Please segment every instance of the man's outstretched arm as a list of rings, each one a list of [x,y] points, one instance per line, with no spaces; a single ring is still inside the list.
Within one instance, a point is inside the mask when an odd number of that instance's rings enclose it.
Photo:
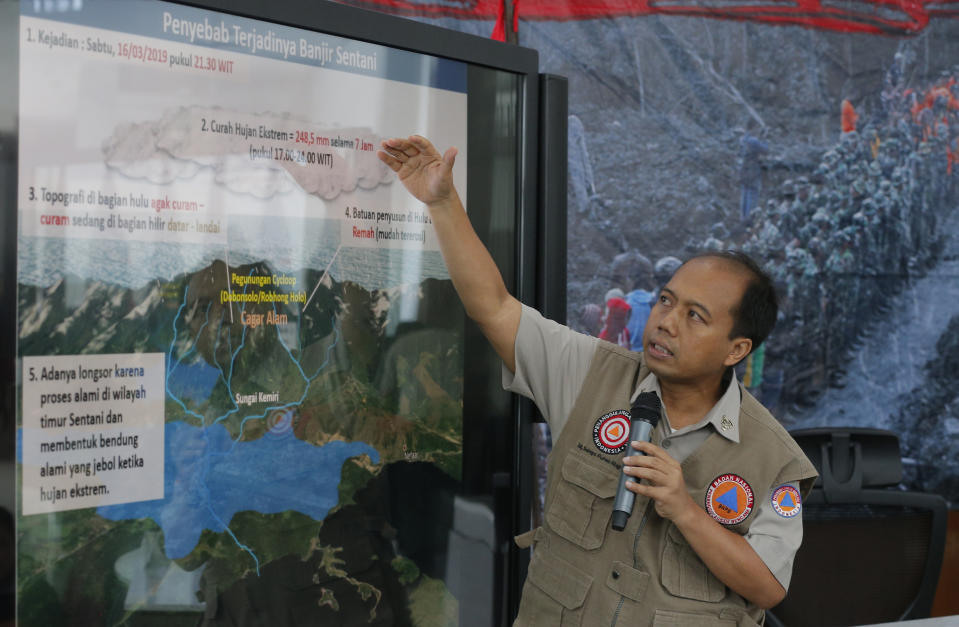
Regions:
[[[507,291],[501,275],[488,251],[475,233],[453,183],[452,169],[457,151],[452,147],[442,156],[428,140],[420,136],[405,138],[395,138],[383,141],[378,157],[392,169],[410,193],[427,206],[437,235],[441,252],[456,290],[464,305],[467,314],[475,321],[509,370],[515,372],[515,341],[521,314],[521,303]]]

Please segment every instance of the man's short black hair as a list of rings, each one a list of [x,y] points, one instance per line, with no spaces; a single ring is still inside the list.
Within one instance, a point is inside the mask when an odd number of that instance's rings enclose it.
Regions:
[[[743,252],[735,250],[707,251],[693,256],[690,260],[700,258],[717,258],[737,266],[751,275],[745,291],[737,308],[732,312],[734,323],[729,338],[744,337],[751,339],[753,351],[759,347],[771,333],[776,321],[778,310],[778,299],[772,279],[750,256]]]

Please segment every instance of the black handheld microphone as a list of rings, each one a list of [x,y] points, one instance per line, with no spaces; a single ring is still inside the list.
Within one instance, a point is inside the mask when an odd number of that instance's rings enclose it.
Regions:
[[[631,423],[629,443],[636,441],[650,442],[652,432],[659,422],[661,413],[661,403],[659,397],[653,392],[646,392],[639,395],[630,409]],[[612,529],[622,531],[625,527],[634,505],[635,494],[626,487],[627,482],[635,482],[634,478],[623,473],[620,477],[612,514]],[[628,443],[627,450],[624,456],[637,455],[643,455],[643,453],[632,448]]]

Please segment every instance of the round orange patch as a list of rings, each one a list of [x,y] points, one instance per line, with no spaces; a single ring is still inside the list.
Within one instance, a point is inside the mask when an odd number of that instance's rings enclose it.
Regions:
[[[801,496],[798,490],[790,485],[786,484],[779,487],[772,493],[771,502],[774,509],[779,515],[786,518],[790,518],[799,514],[801,510]]]
[[[733,474],[723,474],[713,480],[705,495],[705,508],[708,514],[718,522],[724,525],[735,525],[746,519],[752,511],[754,503],[754,496],[753,491],[747,482],[740,476]]]

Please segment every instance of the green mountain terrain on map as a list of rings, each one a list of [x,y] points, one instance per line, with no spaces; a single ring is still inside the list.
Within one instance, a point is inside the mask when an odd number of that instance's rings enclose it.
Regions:
[[[204,530],[196,547],[186,557],[170,562],[160,550],[148,553],[152,541],[162,548],[162,530],[153,519],[110,521],[90,509],[23,517],[18,530],[18,588],[22,624],[177,624],[175,615],[194,625],[199,612],[210,625],[244,624],[251,612],[274,625],[330,620],[332,624],[448,624],[456,621],[455,600],[416,555],[406,555],[398,538],[442,535],[446,530],[408,529],[383,502],[412,490],[436,489],[439,494],[454,494],[461,474],[463,373],[463,316],[449,281],[427,280],[418,285],[371,291],[309,269],[295,274],[295,288],[313,296],[304,311],[302,303],[223,302],[222,292],[244,290],[227,284],[228,276],[285,276],[264,263],[229,267],[218,261],[197,272],[132,290],[66,276],[49,287],[19,286],[20,355],[167,352],[169,362],[198,375],[173,379],[165,405],[165,420],[203,427],[221,423],[236,442],[252,442],[281,427],[303,442],[319,447],[337,440],[366,442],[379,452],[379,464],[362,455],[343,463],[338,503],[323,521],[292,511],[270,514],[242,510],[226,523],[259,559],[260,575],[252,569],[249,555],[227,532]],[[150,567],[202,572],[194,606],[178,608],[128,607],[128,584],[115,566],[122,557],[138,550],[150,555]],[[258,398],[261,393],[291,406],[264,414],[264,404],[237,404],[237,397]],[[272,316],[282,324],[244,325],[241,320]],[[246,286],[246,293],[281,288]],[[398,319],[401,301],[410,319]]]

